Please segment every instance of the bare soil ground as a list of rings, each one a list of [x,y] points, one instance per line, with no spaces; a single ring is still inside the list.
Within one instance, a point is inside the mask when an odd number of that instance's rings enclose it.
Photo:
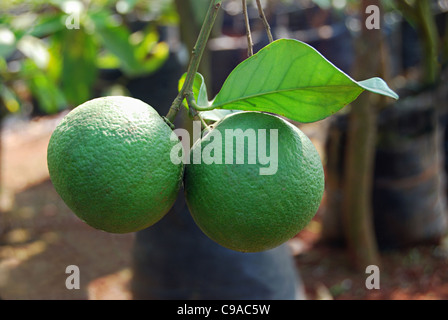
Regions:
[[[306,230],[292,240],[292,247],[301,248],[295,259],[305,285],[306,292],[308,299],[362,300],[448,300],[448,238],[438,245],[423,245],[386,252],[381,252],[379,269],[380,273],[379,289],[366,289],[366,281],[372,273],[366,273],[366,269],[356,270],[345,248],[321,243],[319,235],[319,223],[315,221],[315,230]]]
[[[5,127],[2,132],[1,184],[0,205],[2,212],[0,218],[0,298],[5,299],[86,299],[94,300],[115,299],[133,299],[129,289],[129,282],[132,276],[131,256],[134,234],[113,235],[90,228],[73,215],[58,196],[49,180],[46,164],[46,150],[50,134],[63,114],[56,117],[46,117]],[[320,228],[319,215],[305,230],[290,242],[305,287],[308,299],[343,299],[347,300],[374,299],[394,300],[399,299],[448,299],[448,238],[439,245],[415,247],[392,252],[384,252],[381,256],[380,290],[366,290],[365,282],[368,275],[362,270],[354,270],[345,249],[320,244]],[[70,265],[77,265],[81,272],[81,290],[67,290],[65,283],[68,275],[65,268]],[[322,151],[322,129],[318,126],[310,126],[303,129]]]

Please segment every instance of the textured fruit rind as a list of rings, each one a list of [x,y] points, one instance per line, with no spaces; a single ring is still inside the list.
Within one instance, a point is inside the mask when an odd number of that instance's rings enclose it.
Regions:
[[[56,190],[67,205],[77,216],[93,227],[112,233],[124,233],[137,231],[146,228],[160,220],[172,206],[177,196],[182,180],[183,166],[173,164],[170,160],[170,149],[179,142],[170,140],[172,131],[155,110],[144,102],[130,97],[104,97],[91,100],[72,110],[56,128],[51,137],[48,148],[47,158],[50,177]]]
[[[222,147],[224,151],[226,130],[240,128],[244,131],[250,128],[255,130],[266,129],[266,142],[270,141],[269,129],[278,129],[278,169],[275,175],[259,175],[259,168],[267,165],[255,164],[244,164],[224,164],[224,154],[222,164],[190,164],[186,166],[184,178],[186,200],[192,217],[203,232],[213,240],[223,246],[237,251],[250,252],[264,251],[278,246],[293,237],[307,225],[317,212],[324,192],[324,172],[320,157],[314,145],[302,131],[279,117],[257,112],[242,112],[228,116],[218,123],[214,130],[220,130],[222,137]],[[191,148],[191,156],[196,148],[204,148],[213,141],[209,134]],[[245,141],[245,151],[249,147]],[[269,144],[265,150],[270,150]]]

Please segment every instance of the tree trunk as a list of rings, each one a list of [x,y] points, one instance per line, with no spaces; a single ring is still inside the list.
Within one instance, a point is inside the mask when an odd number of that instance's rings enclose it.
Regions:
[[[344,229],[347,247],[349,254],[355,267],[360,270],[364,270],[369,265],[379,265],[380,261],[373,225],[372,192],[377,124],[376,122],[378,107],[381,102],[381,97],[364,92],[352,105],[349,117],[345,168],[344,169],[344,190],[342,208]],[[362,27],[362,33],[356,41],[356,57],[354,73],[356,79],[363,79],[383,73],[383,57],[381,53],[383,46],[381,29],[368,30],[365,25],[367,19],[366,8],[370,5],[380,6],[380,0],[362,0],[360,7],[360,12]]]

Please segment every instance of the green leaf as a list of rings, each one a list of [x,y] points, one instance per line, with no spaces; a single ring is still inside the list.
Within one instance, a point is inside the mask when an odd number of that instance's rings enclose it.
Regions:
[[[120,61],[118,57],[107,51],[106,51],[99,53],[97,57],[97,67],[100,69],[119,69],[120,67]]]
[[[195,78],[193,84],[193,94],[195,98],[197,105],[201,107],[207,107],[211,104],[210,103],[208,99],[207,88],[203,77],[200,73],[196,73]],[[186,76],[186,72],[180,79],[178,85],[179,92],[181,90],[185,82]],[[183,104],[187,109],[189,107],[184,99]]]
[[[390,89],[384,81],[380,78],[375,77],[377,78],[373,78],[366,80],[358,82],[358,86],[359,85],[366,90],[375,93],[382,95],[391,97],[395,99],[399,99],[399,97],[394,91]]]
[[[160,36],[156,28],[150,25],[150,26],[141,31],[137,31],[131,35],[131,42],[134,47],[135,55],[139,67],[136,71],[137,73],[150,74],[160,69],[169,57],[169,45],[165,42],[160,42]]]
[[[43,40],[29,35],[24,35],[17,43],[17,47],[25,56],[34,61],[34,62],[39,68],[43,69],[47,68],[50,56],[48,51],[48,47],[47,43]]]
[[[107,68],[114,67],[118,61],[118,68],[128,76],[132,77],[151,74],[159,69],[165,63],[169,56],[169,47],[167,43],[163,42],[158,42],[159,36],[156,29],[150,27],[132,34],[129,28],[124,24],[119,21],[115,21],[111,18],[114,14],[105,12],[93,12],[89,13],[90,20],[95,28],[95,34],[100,40],[107,53],[100,53],[98,61],[98,66]],[[110,54],[114,55],[117,59],[113,59]]]
[[[64,95],[57,85],[47,75],[44,71],[37,67],[35,63],[30,60],[26,60],[23,64],[22,74],[24,79],[25,78],[33,96],[37,100],[37,104],[40,110],[49,114],[55,113],[67,107],[67,104]]]
[[[61,45],[61,51],[63,64],[61,70],[61,80],[62,88],[67,100],[72,106],[76,106],[91,98],[92,90],[94,84],[97,78],[96,58],[97,52],[97,45],[93,38],[82,29],[74,29],[65,31]]]
[[[169,57],[169,45],[165,42],[158,42],[154,47],[150,53],[143,59],[139,60],[140,68],[137,72],[137,74],[151,74],[155,72],[161,68],[165,63]]]
[[[42,38],[53,34],[57,32],[66,28],[64,21],[65,15],[61,12],[57,12],[50,15],[43,15],[39,16],[36,22],[28,32],[31,35],[38,38]]]
[[[117,56],[121,63],[121,68],[125,73],[129,75],[133,75],[139,67],[132,47],[129,42],[129,37],[130,35],[127,29],[121,26],[112,27],[97,29],[98,34],[102,40],[103,45],[108,51]]]
[[[202,108],[206,108],[210,107],[211,103],[208,99],[207,89],[206,86],[205,81],[203,77],[200,73],[196,73],[193,85],[193,93],[196,102],[198,106]],[[226,116],[232,113],[239,112],[234,110],[215,109],[213,110],[198,112],[204,120],[214,121],[215,122],[220,120]],[[181,78],[179,82],[179,91],[181,90],[186,78],[186,72]],[[183,105],[188,109],[188,105],[184,99]]]
[[[0,86],[0,99],[3,100],[3,103],[8,111],[11,113],[14,113],[20,110],[20,104],[17,97],[14,92],[7,87],[5,86]]]
[[[7,58],[13,53],[16,48],[16,38],[14,33],[9,29],[5,27],[0,25],[0,57]]]
[[[289,39],[282,39],[275,41],[244,61],[235,68],[226,80],[211,106],[218,109],[226,109],[269,112],[281,115],[293,120],[306,123],[321,120],[335,113],[353,101],[365,90],[391,97],[397,99],[398,97],[387,85],[384,81],[378,78],[357,82],[344,73],[330,62],[312,47],[300,41]]]
[[[157,29],[150,25],[150,26],[141,31],[134,32],[131,36],[131,42],[136,46],[135,53],[137,60],[144,60],[147,56],[149,52],[153,51],[155,47],[159,41],[159,34],[157,31]]]
[[[91,13],[89,16],[95,27],[95,34],[101,41],[106,50],[114,55],[120,60],[120,69],[128,75],[134,75],[140,72],[141,68],[136,57],[134,48],[130,42],[130,31],[123,25],[112,21],[109,15],[105,15],[105,13]]]

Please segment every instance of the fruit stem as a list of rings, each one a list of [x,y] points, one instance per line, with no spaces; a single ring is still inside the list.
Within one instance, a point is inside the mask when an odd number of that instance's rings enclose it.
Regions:
[[[188,67],[185,81],[179,93],[173,102],[166,117],[169,121],[173,123],[182,105],[184,99],[193,93],[193,85],[196,73],[197,73],[200,63],[217,16],[220,8],[222,4],[222,0],[211,0],[209,8],[194,48],[191,57]]]

